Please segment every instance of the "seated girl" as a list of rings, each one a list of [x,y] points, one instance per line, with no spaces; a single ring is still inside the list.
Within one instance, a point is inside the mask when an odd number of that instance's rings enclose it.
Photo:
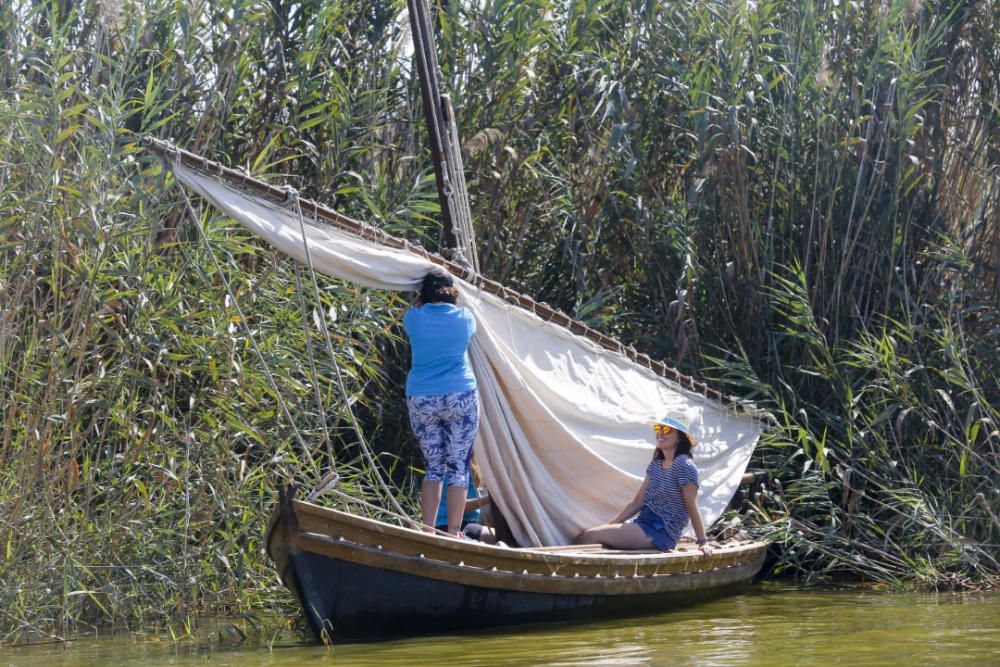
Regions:
[[[700,550],[707,556],[712,553],[696,501],[698,486],[698,472],[691,459],[691,451],[695,443],[685,426],[676,420],[665,418],[653,425],[656,445],[652,461],[648,465],[643,483],[633,500],[615,517],[608,523],[583,531],[576,539],[576,543],[600,543],[612,548],[627,549],[645,549],[654,548],[666,552],[675,548],[689,519],[693,526]],[[635,521],[624,523],[637,514]]]

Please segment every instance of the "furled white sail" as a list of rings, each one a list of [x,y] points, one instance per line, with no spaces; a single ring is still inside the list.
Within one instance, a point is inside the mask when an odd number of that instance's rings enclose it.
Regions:
[[[479,329],[470,351],[482,402],[481,424],[475,450],[487,487],[521,545],[566,545],[583,529],[609,520],[631,500],[640,485],[653,450],[651,422],[665,415],[689,424],[697,442],[693,456],[700,475],[699,506],[707,526],[720,516],[735,492],[759,436],[760,422],[678,385],[627,359],[459,279],[461,302],[475,315]],[[308,244],[309,258],[317,271],[366,286],[383,289],[414,290],[433,264],[418,254],[386,247],[305,217],[305,241],[301,232],[300,217],[296,209],[281,206],[179,164],[171,166],[178,181],[207,199],[282,252],[304,263]]]

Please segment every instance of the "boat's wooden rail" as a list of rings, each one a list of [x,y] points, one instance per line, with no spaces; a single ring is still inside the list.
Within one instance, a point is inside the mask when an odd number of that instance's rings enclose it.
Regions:
[[[526,585],[537,589],[541,579],[547,592],[567,592],[616,593],[655,592],[661,585],[650,586],[649,579],[699,574],[696,580],[746,578],[753,576],[763,560],[766,544],[754,541],[730,541],[717,545],[711,557],[703,555],[693,543],[686,542],[673,552],[608,550],[596,544],[538,548],[515,549],[469,541],[462,541],[388,524],[302,501],[293,501],[291,505],[298,523],[297,534],[301,548],[374,566],[455,581],[521,589]],[[678,581],[662,584],[671,588],[688,586]]]

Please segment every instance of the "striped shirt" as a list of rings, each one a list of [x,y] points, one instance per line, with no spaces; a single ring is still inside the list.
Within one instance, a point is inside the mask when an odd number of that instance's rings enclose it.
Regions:
[[[648,485],[643,499],[644,505],[663,519],[665,531],[670,538],[675,541],[679,540],[689,520],[689,516],[681,491],[682,487],[691,484],[698,486],[698,471],[689,456],[683,454],[675,458],[667,470],[663,468],[662,459],[654,458],[647,468]]]

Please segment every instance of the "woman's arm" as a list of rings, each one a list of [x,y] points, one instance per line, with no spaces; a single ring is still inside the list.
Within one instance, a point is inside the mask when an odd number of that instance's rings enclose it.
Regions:
[[[468,498],[465,505],[464,512],[467,513],[481,508],[490,503],[490,498],[488,494],[484,494],[474,498]]]
[[[643,500],[648,484],[648,477],[647,475],[632,501],[615,517],[608,523],[615,524],[622,523],[639,512],[643,504]]]
[[[704,554],[709,556],[712,552],[712,549],[708,542],[701,515],[696,501],[697,497],[698,485],[691,483],[681,487],[682,494],[697,540],[699,547]]]

